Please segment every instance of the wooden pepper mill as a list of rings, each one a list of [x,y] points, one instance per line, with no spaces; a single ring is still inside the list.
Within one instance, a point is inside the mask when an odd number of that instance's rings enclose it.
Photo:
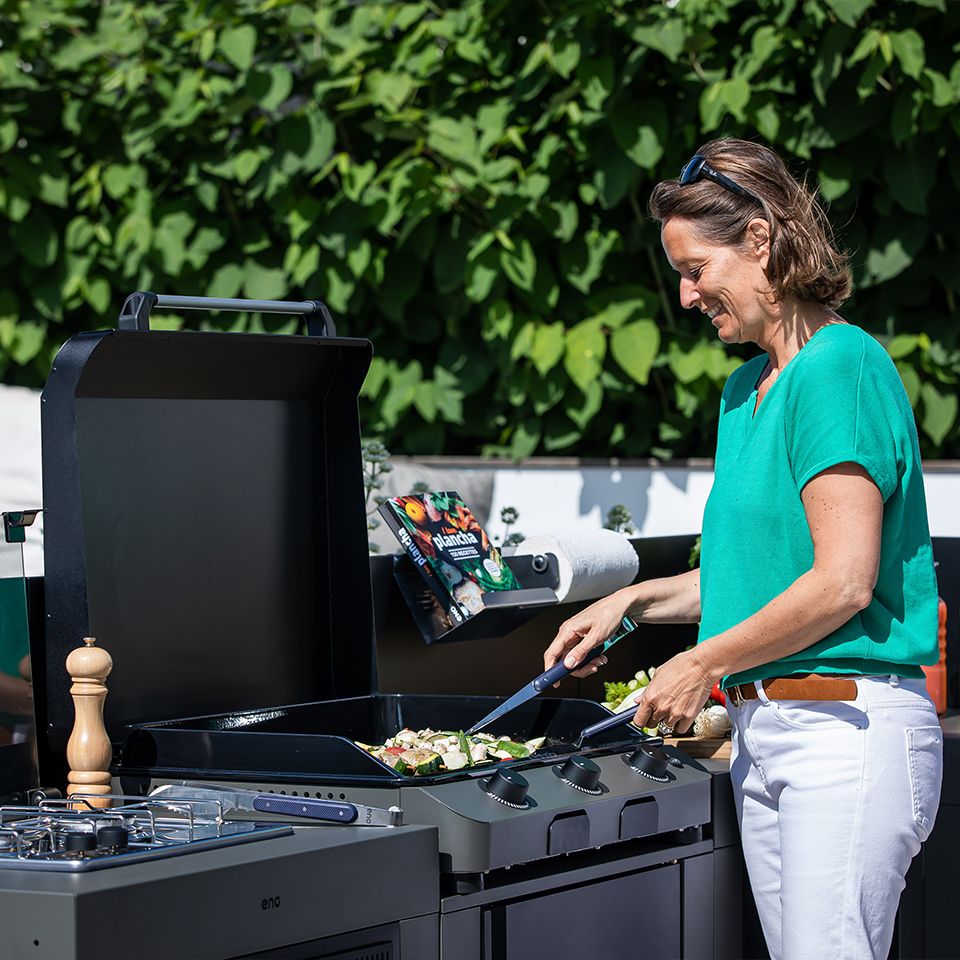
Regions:
[[[104,702],[107,692],[105,680],[112,670],[112,659],[107,651],[95,646],[95,637],[85,637],[84,646],[74,649],[66,658],[66,668],[73,682],[70,691],[75,707],[75,722],[67,747],[67,759],[69,766],[67,794],[85,794],[106,795],[110,793],[110,765],[112,749],[104,724],[103,715]],[[108,807],[111,801],[97,797],[85,801],[95,807]]]

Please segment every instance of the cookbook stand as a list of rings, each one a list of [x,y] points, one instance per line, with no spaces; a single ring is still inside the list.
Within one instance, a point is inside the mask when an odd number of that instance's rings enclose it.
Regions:
[[[501,637],[522,626],[543,609],[559,603],[555,590],[559,582],[558,559],[552,554],[511,556],[503,558],[523,588],[519,590],[488,591],[483,594],[483,609],[459,624],[446,625],[439,603],[407,554],[394,556],[394,579],[420,633],[427,644]]]

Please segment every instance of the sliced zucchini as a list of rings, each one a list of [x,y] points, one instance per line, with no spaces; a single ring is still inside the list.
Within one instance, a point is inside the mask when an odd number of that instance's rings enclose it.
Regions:
[[[458,750],[452,750],[441,755],[442,761],[447,770],[451,771],[461,769],[472,764],[468,754],[465,754]]]
[[[400,756],[403,761],[414,770],[416,774],[421,775],[437,772],[441,764],[441,756],[432,750],[425,748],[413,748],[403,752]]]

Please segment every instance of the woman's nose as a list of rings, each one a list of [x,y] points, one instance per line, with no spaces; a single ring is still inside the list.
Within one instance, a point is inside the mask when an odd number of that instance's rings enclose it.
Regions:
[[[682,277],[680,280],[680,287],[679,291],[681,306],[685,309],[692,309],[699,298],[699,293],[697,292],[696,285],[690,278]]]

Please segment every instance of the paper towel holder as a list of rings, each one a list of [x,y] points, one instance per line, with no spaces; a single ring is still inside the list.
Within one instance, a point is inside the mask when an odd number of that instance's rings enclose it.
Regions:
[[[437,619],[433,612],[433,597],[409,556],[405,553],[394,555],[394,579],[426,644],[479,639],[492,639],[506,635],[529,621],[543,609],[560,603],[555,591],[559,583],[559,566],[557,558],[553,553],[508,556],[503,558],[522,586],[521,590],[489,591],[483,595],[484,609],[463,622],[448,629],[438,628]]]

